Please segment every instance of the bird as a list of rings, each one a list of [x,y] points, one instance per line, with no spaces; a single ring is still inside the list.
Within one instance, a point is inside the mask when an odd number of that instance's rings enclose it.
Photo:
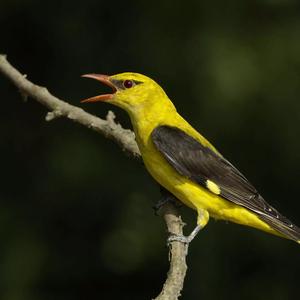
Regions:
[[[190,243],[199,231],[207,225],[210,217],[252,227],[300,243],[300,229],[288,219],[278,212],[275,208],[268,204],[246,177],[217,150],[212,144],[195,129],[178,113],[174,105],[160,85],[150,78],[138,73],[126,72],[110,76],[94,73],[82,75],[82,77],[94,79],[108,86],[112,89],[111,93],[91,97],[81,101],[82,103],[99,102],[106,102],[119,107],[127,112],[130,118],[144,165],[152,177],[166,190],[177,199],[197,212],[197,225],[189,236],[171,236],[170,241],[180,241],[186,243]]]

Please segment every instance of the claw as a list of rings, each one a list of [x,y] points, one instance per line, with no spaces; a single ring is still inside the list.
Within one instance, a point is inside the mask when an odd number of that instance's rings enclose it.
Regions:
[[[191,240],[188,236],[172,234],[168,237],[167,242],[167,244],[170,245],[170,243],[176,241],[180,242],[184,244],[188,244],[192,241]]]
[[[197,225],[191,233],[190,235],[186,236],[182,235],[170,234],[170,235],[167,240],[167,245],[169,246],[171,242],[176,241],[183,243],[187,245],[192,241],[201,229],[202,227],[198,225]]]

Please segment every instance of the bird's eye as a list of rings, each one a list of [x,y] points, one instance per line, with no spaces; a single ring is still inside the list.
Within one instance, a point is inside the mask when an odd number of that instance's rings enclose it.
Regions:
[[[128,89],[134,86],[134,82],[131,80],[126,80],[123,82],[123,86],[127,89]]]

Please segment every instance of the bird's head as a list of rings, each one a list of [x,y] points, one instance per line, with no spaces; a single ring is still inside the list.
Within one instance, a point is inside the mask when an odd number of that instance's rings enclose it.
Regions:
[[[148,110],[152,107],[159,105],[160,106],[169,106],[171,103],[161,87],[153,80],[144,75],[136,73],[128,72],[110,76],[98,74],[89,74],[83,75],[83,77],[95,79],[112,88],[112,93],[95,96],[81,101],[82,103],[104,101],[120,107],[127,111],[131,115],[143,110]]]

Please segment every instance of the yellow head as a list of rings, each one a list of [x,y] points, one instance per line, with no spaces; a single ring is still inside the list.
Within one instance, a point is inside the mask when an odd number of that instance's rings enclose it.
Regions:
[[[128,72],[110,76],[98,74],[91,74],[83,75],[83,77],[93,78],[109,86],[113,89],[113,93],[93,97],[82,101],[83,102],[93,102],[104,101],[120,107],[128,112],[131,117],[135,117],[141,114],[150,113],[160,107],[161,110],[168,109],[175,109],[172,103],[163,90],[155,81],[144,75],[136,73]]]

